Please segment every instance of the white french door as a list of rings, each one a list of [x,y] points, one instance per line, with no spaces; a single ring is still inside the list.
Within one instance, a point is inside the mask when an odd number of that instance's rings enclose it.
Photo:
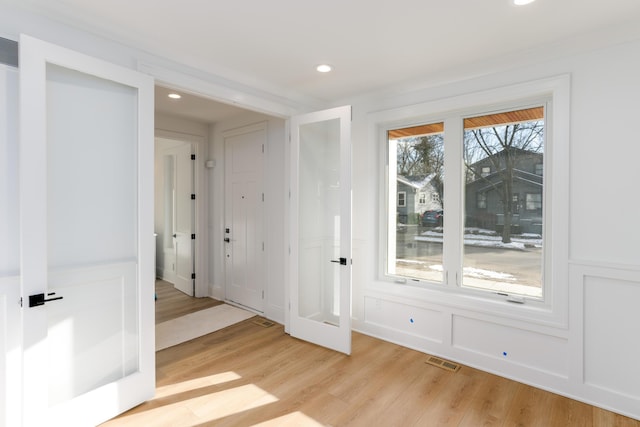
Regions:
[[[155,386],[154,331],[153,142],[153,78],[26,36],[20,37],[20,186],[21,240],[21,286],[23,306],[23,422],[25,426],[64,425],[96,425],[152,397]]]
[[[350,137],[351,121],[351,106],[346,106],[298,116],[291,118],[291,194],[290,217],[291,230],[290,285],[290,335],[348,354],[351,352],[351,141]]]

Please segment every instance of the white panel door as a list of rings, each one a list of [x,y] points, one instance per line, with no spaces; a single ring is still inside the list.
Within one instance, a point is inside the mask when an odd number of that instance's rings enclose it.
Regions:
[[[175,271],[174,284],[175,288],[190,296],[194,296],[194,262],[194,241],[192,237],[194,230],[194,213],[196,200],[191,198],[194,190],[193,160],[191,159],[192,149],[191,144],[184,144],[178,147],[168,150],[167,154],[172,156],[175,160],[174,164],[175,190],[172,207],[173,211],[173,234],[175,254]]]
[[[96,425],[152,397],[155,390],[153,184],[153,81],[150,77],[26,36],[20,37],[20,140],[21,286],[23,305],[23,421],[25,426],[64,425]]]
[[[266,141],[266,124],[259,124],[227,132],[224,136],[225,145],[225,267],[226,299],[261,312],[264,312],[264,295],[265,279],[264,262],[265,256],[264,237],[263,152]]]
[[[291,254],[290,263],[290,335],[348,354],[351,350],[351,143],[350,138],[351,108],[347,106],[293,117],[291,121],[291,194],[290,217]]]

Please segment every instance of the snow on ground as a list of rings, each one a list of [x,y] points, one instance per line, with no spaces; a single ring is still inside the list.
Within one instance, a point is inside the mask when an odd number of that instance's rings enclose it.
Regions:
[[[480,247],[486,247],[519,250],[524,250],[528,248],[542,248],[542,238],[539,234],[525,233],[518,235],[513,235],[511,238],[512,242],[506,244],[502,242],[502,237],[495,232],[490,230],[475,228],[465,228],[464,241],[465,245]],[[413,238],[417,241],[442,243],[442,228],[438,227],[431,230],[424,232],[420,235]]]

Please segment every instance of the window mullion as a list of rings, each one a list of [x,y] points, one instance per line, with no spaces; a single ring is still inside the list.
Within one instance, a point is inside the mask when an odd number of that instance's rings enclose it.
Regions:
[[[463,219],[463,206],[464,192],[462,162],[463,121],[458,117],[452,117],[445,120],[444,148],[444,198],[443,202],[445,213],[445,220],[443,226],[443,256],[444,282],[445,286],[455,288],[461,284],[462,276],[461,268],[462,264]]]

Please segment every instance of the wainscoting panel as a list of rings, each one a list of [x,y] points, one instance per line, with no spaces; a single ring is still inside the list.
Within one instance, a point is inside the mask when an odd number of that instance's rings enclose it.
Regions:
[[[454,315],[452,321],[452,346],[461,350],[503,360],[507,363],[519,365],[535,371],[539,371],[563,377],[567,377],[568,361],[568,343],[566,339],[503,325],[483,320],[458,315]]]
[[[583,280],[584,296],[584,382],[589,385],[621,394],[634,399],[640,399],[640,281],[640,277],[616,278],[585,275]]]
[[[404,333],[416,337],[422,338],[432,342],[443,343],[443,315],[441,312],[380,299],[371,297],[365,297],[365,322]]]

